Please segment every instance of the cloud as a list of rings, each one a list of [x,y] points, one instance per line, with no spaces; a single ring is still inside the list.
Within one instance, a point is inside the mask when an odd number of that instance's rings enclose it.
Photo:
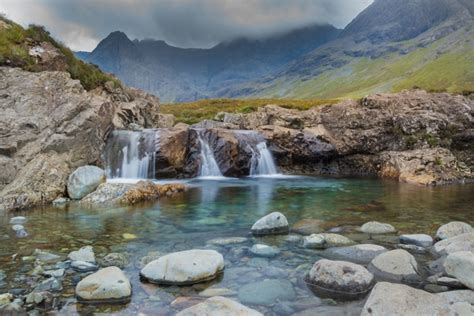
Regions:
[[[113,31],[118,30],[124,31],[131,38],[152,38],[165,40],[169,44],[181,47],[210,47],[220,42],[243,36],[258,38],[280,33],[315,23],[329,23],[342,28],[348,23],[374,0],[1,0],[0,10],[10,18],[25,25],[31,23],[44,25],[52,34],[75,50],[92,50],[100,40]]]

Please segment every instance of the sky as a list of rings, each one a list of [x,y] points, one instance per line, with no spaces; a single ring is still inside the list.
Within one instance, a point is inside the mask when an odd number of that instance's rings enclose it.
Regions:
[[[92,51],[100,40],[106,37],[110,32],[118,30],[125,32],[131,39],[141,39],[150,38],[164,40],[169,44],[180,47],[191,47],[208,48],[225,41],[240,37],[260,38],[283,33],[306,25],[329,23],[341,29],[374,0],[0,0],[0,12],[16,22],[26,26],[33,23],[43,25],[58,39],[74,50]]]

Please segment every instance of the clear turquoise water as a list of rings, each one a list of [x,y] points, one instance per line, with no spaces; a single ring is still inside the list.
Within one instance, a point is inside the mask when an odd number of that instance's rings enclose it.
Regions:
[[[169,315],[202,299],[198,294],[207,287],[231,289],[237,293],[243,286],[267,279],[276,279],[290,281],[297,297],[274,304],[249,305],[269,315],[289,313],[285,306],[295,313],[312,308],[319,312],[330,313],[352,312],[358,314],[364,301],[341,303],[317,298],[304,284],[303,277],[319,257],[316,251],[304,249],[301,242],[289,242],[285,236],[254,238],[249,235],[250,228],[256,220],[271,211],[279,211],[285,214],[291,224],[303,219],[320,219],[326,229],[348,225],[360,225],[370,220],[376,220],[391,223],[402,233],[423,233],[434,234],[438,226],[454,219],[474,223],[474,184],[430,188],[373,179],[325,179],[321,178],[255,179],[250,178],[219,181],[196,180],[188,182],[189,190],[183,194],[154,203],[127,208],[121,207],[102,209],[71,205],[64,207],[45,207],[24,212],[0,216],[0,268],[8,276],[0,285],[0,293],[14,289],[23,289],[28,293],[40,278],[28,274],[34,267],[33,262],[22,262],[21,257],[30,255],[36,248],[64,254],[88,244],[93,245],[97,258],[114,251],[129,254],[131,263],[124,269],[133,286],[132,302],[122,305],[84,305],[75,303],[73,286],[81,278],[74,272],[64,278],[59,308],[62,313],[114,312],[126,315],[142,312],[149,315]],[[138,274],[140,267],[139,260],[150,252],[168,253],[193,248],[213,248],[225,255],[226,267],[223,276],[209,283],[183,287],[161,287],[140,282]],[[269,259],[254,257],[248,250],[255,242],[278,246],[282,252],[277,257]],[[16,239],[9,223],[10,216],[24,215],[29,219],[25,226],[29,234],[28,238]],[[250,238],[246,243],[222,247],[206,245],[206,241],[214,238],[240,236]],[[362,242],[370,237],[354,233],[350,237]],[[138,238],[131,240],[124,239],[123,233],[134,234]],[[389,240],[381,243],[388,247],[395,247]],[[239,295],[235,294],[231,298],[239,300]]]

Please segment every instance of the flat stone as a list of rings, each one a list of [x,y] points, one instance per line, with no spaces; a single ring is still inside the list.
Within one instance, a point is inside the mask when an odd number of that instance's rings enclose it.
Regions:
[[[224,259],[221,254],[213,250],[187,250],[173,253],[163,256],[147,264],[140,272],[140,276],[151,283],[164,284],[174,284],[178,285],[191,284],[207,281],[215,278],[224,268]]]
[[[331,298],[350,300],[362,298],[370,291],[374,284],[374,276],[363,266],[349,262],[341,261],[334,261],[323,259],[316,262],[305,279],[312,291],[316,293],[318,297]]]
[[[226,288],[208,288],[203,291],[199,293],[199,296],[205,297],[224,296],[232,296],[238,294],[234,291]]]
[[[463,284],[458,280],[454,278],[446,277],[439,277],[441,278],[437,278],[436,283],[443,286],[447,286],[450,288],[456,288],[461,289],[465,288],[465,285]]]
[[[58,269],[56,270],[48,270],[43,272],[42,274],[46,276],[51,277],[59,278],[63,276],[65,272],[65,270],[63,269]]]
[[[85,246],[76,251],[73,251],[69,253],[68,258],[73,261],[83,261],[95,264],[96,262],[94,251],[92,246]]]
[[[280,254],[280,250],[276,247],[260,244],[256,244],[251,247],[250,252],[254,254],[255,255],[265,257],[272,257],[276,256]]]
[[[440,256],[445,256],[455,252],[462,251],[474,251],[474,233],[467,233],[444,239],[438,242],[431,248],[431,252],[435,255]]]
[[[424,234],[405,234],[400,236],[400,243],[405,244],[410,244],[422,247],[428,247],[432,246],[433,242],[433,240],[431,236]]]
[[[76,287],[76,295],[80,301],[95,303],[93,302],[120,302],[127,301],[131,298],[132,290],[131,285],[129,280],[119,268],[115,267],[107,267],[96,272],[88,276],[79,282]]]
[[[308,235],[320,233],[324,231],[323,226],[322,228],[323,222],[323,221],[315,219],[302,219],[294,224],[291,228],[291,231],[300,234],[304,235]]]
[[[69,176],[67,185],[67,189],[69,197],[74,200],[79,200],[96,190],[98,186],[106,181],[105,171],[95,166],[83,166],[78,168]]]
[[[35,291],[39,292],[44,291],[55,292],[59,292],[63,289],[61,281],[56,278],[52,277],[50,278],[45,280],[39,284],[35,287]]]
[[[286,218],[282,213],[278,212],[273,212],[261,218],[252,226],[251,230],[254,235],[280,234],[285,234],[289,232],[288,222]]]
[[[378,245],[370,244],[361,244],[357,245],[342,247],[337,247],[329,248],[323,251],[322,255],[331,259],[339,260],[348,261],[360,264],[367,264],[371,262],[374,258],[382,253],[387,251],[386,248]]]
[[[469,233],[473,232],[472,226],[466,223],[458,221],[455,221],[451,222],[441,226],[437,231],[436,236],[437,239],[442,240],[446,239],[467,233]]]
[[[210,240],[209,240],[205,243],[208,244],[219,246],[223,246],[233,244],[237,244],[246,242],[248,239],[244,237],[227,237],[225,238],[218,238]]]
[[[34,252],[34,256],[39,260],[45,263],[55,263],[63,260],[63,256],[55,254],[45,251],[38,249],[37,248]]]
[[[323,249],[331,247],[336,247],[353,245],[355,242],[346,237],[338,234],[330,233],[322,233],[320,234],[313,234],[303,238],[303,247],[313,249]]]
[[[95,271],[99,268],[98,267],[96,264],[84,261],[73,261],[70,267],[74,270],[80,272],[88,272]]]
[[[245,304],[258,305],[264,305],[266,306],[273,305],[277,300],[282,301],[292,301],[296,296],[296,294],[291,283],[287,280],[279,279],[273,279],[269,280],[265,280],[253,283],[246,284],[239,289],[238,297],[240,301]]]
[[[444,263],[445,270],[447,274],[453,276],[463,284],[472,290],[474,290],[474,252],[468,251],[460,251],[448,255]]]
[[[376,221],[372,221],[366,223],[361,226],[360,230],[365,233],[370,234],[378,234],[395,233],[396,229],[391,225],[386,223],[381,223]]]
[[[22,216],[18,216],[10,219],[9,224],[12,225],[22,225],[26,223],[27,222],[27,218]]]
[[[416,260],[411,254],[404,250],[400,249],[385,252],[374,258],[368,266],[369,271],[374,274],[375,278],[379,281],[395,282],[399,283],[418,284],[422,282],[422,280],[418,272],[419,270]]]
[[[216,296],[208,299],[203,302],[190,307],[176,314],[178,316],[201,316],[205,315],[210,316],[222,316],[226,315],[245,316],[260,316],[264,315],[255,310],[249,308],[239,303],[229,299],[220,296]]]

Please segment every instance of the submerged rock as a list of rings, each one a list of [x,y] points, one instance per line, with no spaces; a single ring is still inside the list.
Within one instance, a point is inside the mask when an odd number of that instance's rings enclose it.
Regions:
[[[95,264],[96,261],[94,252],[92,246],[85,246],[76,251],[73,251],[69,253],[68,258],[73,261],[83,261]]]
[[[462,251],[458,252],[455,252],[448,255],[444,263],[445,270],[449,275],[453,276],[463,284],[472,290],[474,290],[474,252],[470,251]]]
[[[445,239],[438,242],[432,247],[431,251],[434,255],[441,256],[449,255],[449,254],[460,251],[474,251],[474,232],[472,233],[466,233]]]
[[[272,305],[277,301],[291,301],[297,296],[290,281],[279,279],[270,279],[244,285],[239,289],[238,296],[239,300],[244,304],[259,305],[263,305],[267,306]]]
[[[405,234],[400,236],[400,243],[405,244],[415,245],[421,247],[428,247],[432,246],[433,242],[433,238],[431,236],[424,234]]]
[[[95,166],[83,166],[78,168],[70,175],[68,179],[67,188],[68,194],[70,198],[75,200],[79,200],[91,193],[102,183],[106,181],[105,171]]]
[[[371,221],[373,222],[368,222],[362,225],[360,229],[363,232],[369,234],[380,234],[395,233],[396,229],[391,225],[386,223],[382,223],[375,221]]]
[[[99,261],[100,265],[103,267],[116,266],[122,269],[129,263],[128,257],[126,254],[116,253],[110,253],[100,260]]]
[[[223,246],[231,244],[237,244],[246,242],[248,239],[244,237],[226,237],[224,238],[218,238],[210,240],[207,241],[206,244],[216,245],[219,246]]]
[[[213,250],[187,250],[173,253],[163,256],[149,263],[141,270],[140,275],[142,278],[152,283],[163,284],[175,284],[179,285],[199,283],[213,279],[224,269],[224,259],[221,254]]]
[[[27,218],[22,216],[18,216],[10,219],[9,224],[14,225],[22,225],[26,223],[27,222]]]
[[[350,300],[358,299],[364,297],[370,291],[374,284],[374,277],[367,269],[360,265],[349,262],[341,261],[334,261],[323,259],[316,262],[305,279],[310,288],[320,297],[324,297],[337,299]]]
[[[346,237],[338,234],[330,233],[322,233],[320,234],[313,234],[303,238],[303,247],[307,248],[318,249],[323,249],[331,247],[335,247],[346,246],[354,244],[355,242]]]
[[[76,287],[76,295],[80,301],[93,303],[96,302],[120,302],[127,301],[131,298],[132,290],[131,285],[129,280],[119,268],[115,267],[107,267],[96,272],[88,276],[79,282]]]
[[[251,247],[250,252],[258,256],[267,257],[272,257],[277,256],[280,252],[280,250],[276,247],[260,244],[256,244]]]
[[[322,227],[323,221],[315,219],[304,219],[297,222],[291,227],[291,231],[300,234],[304,235],[308,235],[320,233],[324,231]]]
[[[420,284],[422,280],[419,274],[419,270],[418,265],[414,257],[406,251],[401,249],[397,249],[383,253],[374,258],[368,266],[368,270],[372,273],[378,281],[382,281],[403,283],[416,284]]]
[[[367,264],[371,262],[374,258],[382,253],[387,251],[386,248],[378,245],[370,244],[361,244],[359,245],[340,247],[329,248],[325,250],[322,255],[332,259],[348,261],[360,264]]]
[[[210,298],[203,302],[190,307],[176,314],[178,316],[199,316],[203,315],[214,316],[224,315],[253,316],[260,316],[264,315],[255,310],[249,308],[241,304],[229,299],[219,296],[214,297]]]
[[[286,218],[282,213],[278,212],[273,212],[261,218],[252,226],[251,230],[254,235],[280,234],[285,234],[289,232],[288,222]]]
[[[34,254],[34,255],[38,260],[43,262],[46,263],[55,263],[63,260],[64,257],[63,256],[52,253],[38,249],[35,249]]]
[[[437,231],[436,236],[437,239],[442,240],[457,236],[463,234],[467,233],[471,233],[473,231],[472,226],[466,223],[458,221],[454,221],[452,222],[451,222],[441,226]]]

